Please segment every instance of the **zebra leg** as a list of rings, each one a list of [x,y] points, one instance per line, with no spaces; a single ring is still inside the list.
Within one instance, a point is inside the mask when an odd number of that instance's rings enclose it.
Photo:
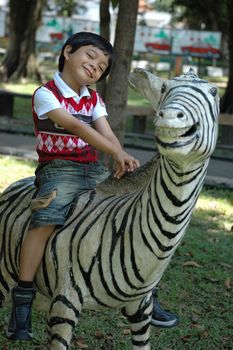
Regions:
[[[13,279],[12,276],[9,275],[2,266],[3,265],[1,262],[0,275],[0,307],[2,307],[3,306],[5,302],[9,302],[11,299],[11,294],[10,292],[12,289],[16,284],[16,280]],[[2,273],[3,270],[6,273]],[[7,277],[7,278],[5,277],[6,275]]]
[[[47,324],[48,328],[49,343],[50,345],[49,350],[67,350],[69,347],[74,329],[79,319],[80,314],[81,310],[81,304],[79,304],[80,307],[78,308],[71,302],[69,297],[68,297],[63,294],[59,294],[54,297],[52,301],[48,316]],[[76,294],[76,301],[78,298]]]
[[[150,293],[140,301],[130,302],[126,307],[122,309],[122,314],[127,317],[127,318],[130,323],[131,327],[132,349],[135,350],[150,350],[150,323],[152,314],[153,306],[153,301],[151,293]]]
[[[10,290],[10,288],[8,284],[5,280],[0,270],[0,307],[2,307],[6,298],[9,294]]]

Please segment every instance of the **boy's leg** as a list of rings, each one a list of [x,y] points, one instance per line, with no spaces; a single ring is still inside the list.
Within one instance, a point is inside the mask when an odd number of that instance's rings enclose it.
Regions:
[[[53,225],[49,225],[45,227],[34,228],[29,230],[22,245],[20,255],[19,281],[26,281],[33,282],[36,273],[42,259],[47,241],[54,231],[56,227]]]
[[[25,239],[22,245],[20,257],[19,285],[12,290],[12,307],[10,319],[7,331],[7,337],[12,340],[29,340],[32,338],[31,315],[32,304],[35,296],[35,291],[33,288],[33,280],[43,256],[46,243],[53,232],[55,227],[52,225],[49,226],[31,229],[27,234]]]

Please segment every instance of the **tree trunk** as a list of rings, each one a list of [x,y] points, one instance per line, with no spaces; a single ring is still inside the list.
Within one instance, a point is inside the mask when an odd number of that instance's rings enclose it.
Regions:
[[[110,22],[111,18],[109,8],[110,4],[110,0],[101,0],[100,5],[100,35],[107,39],[108,40],[110,40]]]
[[[232,35],[233,31],[233,23],[232,18],[233,8],[233,4],[232,0],[227,0],[227,15],[228,13],[227,22],[228,41],[229,60],[229,64],[228,84],[225,93],[221,99],[220,104],[220,112],[225,113],[233,114],[233,98],[232,100],[233,92],[233,39]],[[233,126],[220,125],[218,143],[226,145],[232,145],[233,135]]]
[[[229,60],[229,67],[228,84],[224,95],[221,100],[221,112],[224,113],[233,113],[233,98],[232,100],[233,92],[233,39],[232,35],[233,31],[233,23],[232,19],[233,9],[233,4],[232,0],[228,0],[227,3],[227,9],[228,19],[227,23],[228,27],[228,40]]]
[[[114,65],[108,81],[106,95],[105,99],[109,116],[109,121],[112,129],[122,144],[123,142],[126,120],[125,113],[127,103],[128,89],[128,78],[130,71],[135,36],[138,7],[138,0],[119,0],[119,8],[114,45],[116,57],[116,61]]]
[[[104,37],[106,39],[110,41],[110,24],[111,18],[109,8],[110,4],[110,0],[101,0],[100,5],[100,35]],[[105,101],[106,87],[107,85],[106,80],[104,80],[97,84],[97,90],[98,92]]]
[[[30,76],[39,79],[35,59],[35,35],[37,27],[40,23],[42,10],[45,0],[10,0],[9,4],[10,8],[9,18],[10,16],[9,31],[9,44],[6,57],[5,57],[0,68],[0,76],[3,81],[18,79],[24,77]]]

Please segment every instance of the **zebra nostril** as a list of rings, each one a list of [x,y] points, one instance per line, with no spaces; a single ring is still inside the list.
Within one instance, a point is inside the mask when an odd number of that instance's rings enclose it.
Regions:
[[[177,115],[178,118],[183,118],[184,116],[185,115],[181,112],[180,111]]]
[[[159,116],[163,118],[164,114],[163,115],[163,111],[160,111],[159,114]]]

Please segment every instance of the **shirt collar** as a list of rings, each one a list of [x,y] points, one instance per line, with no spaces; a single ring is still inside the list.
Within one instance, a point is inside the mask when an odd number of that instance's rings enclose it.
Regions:
[[[80,99],[85,96],[90,97],[90,93],[88,89],[85,85],[80,88],[80,95],[79,95],[66,84],[61,77],[59,72],[56,72],[54,76],[54,80],[55,84],[58,88],[62,94],[65,98],[69,98],[71,97]]]

